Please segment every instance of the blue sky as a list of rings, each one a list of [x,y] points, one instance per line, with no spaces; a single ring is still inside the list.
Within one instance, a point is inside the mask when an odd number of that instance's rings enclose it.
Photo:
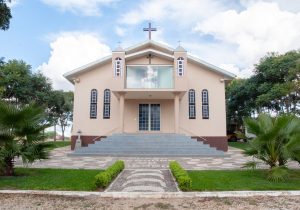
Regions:
[[[71,85],[62,77],[63,73],[109,54],[111,50],[117,46],[119,41],[126,47],[147,40],[147,34],[141,30],[151,21],[158,31],[153,33],[154,40],[176,47],[179,39],[188,52],[208,62],[233,72],[242,77],[251,75],[253,64],[257,63],[260,57],[271,51],[283,53],[287,51],[300,48],[300,0],[238,0],[234,1],[228,0],[142,0],[136,1],[130,0],[16,0],[11,7],[13,16],[9,31],[0,31],[0,56],[6,59],[21,59],[32,65],[34,71],[39,70],[52,79],[56,89],[72,89]]]

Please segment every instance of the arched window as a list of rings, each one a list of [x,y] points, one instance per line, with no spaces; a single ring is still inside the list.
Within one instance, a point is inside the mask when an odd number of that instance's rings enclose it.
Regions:
[[[208,90],[204,89],[202,92],[202,118],[205,119],[209,119],[209,101]]]
[[[115,63],[114,70],[115,76],[117,76],[117,77],[122,75],[122,59],[118,57],[115,59]]]
[[[91,91],[90,100],[90,118],[92,119],[96,119],[97,117],[97,91],[96,89],[92,89]]]
[[[184,58],[180,57],[177,59],[177,75],[179,76],[183,76],[184,74]]]
[[[104,98],[103,113],[103,118],[105,119],[109,119],[110,117],[110,102],[111,98],[110,100],[111,94],[110,96],[110,91],[109,89],[105,89],[104,92]]]
[[[189,91],[189,119],[194,119],[196,118],[196,114],[195,99],[195,90],[191,89]]]

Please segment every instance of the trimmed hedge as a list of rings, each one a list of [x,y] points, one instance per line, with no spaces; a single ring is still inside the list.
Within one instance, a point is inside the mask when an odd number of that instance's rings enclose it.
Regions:
[[[182,191],[186,191],[191,190],[192,181],[187,172],[182,168],[178,162],[174,161],[170,161],[169,166],[170,169],[177,182],[179,187]]]
[[[106,171],[101,172],[95,176],[96,180],[95,183],[96,187],[101,188],[106,188],[113,180],[124,168],[125,166],[124,161],[118,160],[112,165],[105,170]]]

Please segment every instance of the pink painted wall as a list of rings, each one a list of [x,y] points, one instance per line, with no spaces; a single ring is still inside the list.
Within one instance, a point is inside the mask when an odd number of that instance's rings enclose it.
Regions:
[[[223,78],[223,76],[201,66],[185,60],[185,73],[184,77],[179,78],[176,73],[176,60],[172,61],[157,56],[152,59],[152,64],[166,64],[170,65],[174,64],[174,70],[175,90],[187,91],[190,89],[195,89],[196,93],[196,119],[188,119],[188,96],[187,92],[180,98],[179,123],[179,132],[187,135],[206,136],[226,136],[225,90],[225,84],[219,80]],[[120,108],[117,94],[111,93],[111,119],[103,119],[103,92],[106,88],[116,91],[124,91],[125,63],[123,66],[123,76],[118,78],[114,78],[113,65],[112,61],[105,64],[99,65],[86,72],[77,74],[76,78],[80,79],[80,83],[75,83],[74,104],[74,114],[73,135],[77,135],[78,130],[82,130],[82,135],[97,136],[103,136],[121,132],[119,119],[120,117]],[[137,132],[138,128],[138,104],[146,102],[153,103],[161,103],[161,132],[168,133],[174,132],[174,100],[161,100],[127,99],[125,94],[124,119],[124,132]],[[98,90],[98,112],[97,119],[90,119],[90,91],[94,88]],[[209,92],[209,99],[210,119],[202,119],[201,91],[206,88]],[[125,64],[148,64],[148,59],[144,56],[130,60]],[[113,58],[120,57],[124,60],[125,52],[113,52]],[[180,56],[186,58],[185,52],[176,52],[174,55],[175,59]]]

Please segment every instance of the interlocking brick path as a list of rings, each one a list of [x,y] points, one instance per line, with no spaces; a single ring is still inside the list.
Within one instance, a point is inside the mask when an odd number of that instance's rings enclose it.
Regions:
[[[69,147],[64,147],[62,148],[58,148],[52,151],[49,159],[36,162],[28,167],[41,168],[58,168],[91,169],[105,169],[115,161],[120,159],[125,161],[126,169],[167,169],[169,161],[174,160],[178,161],[185,169],[190,170],[207,170],[230,169],[239,169],[248,161],[253,159],[243,155],[241,150],[233,148],[230,148],[225,157],[155,157],[122,157],[84,156],[77,157],[71,156],[67,156],[72,152]],[[290,168],[299,168],[299,164],[296,162],[292,162],[288,164]],[[16,166],[23,166],[20,160],[16,160]],[[266,168],[268,167],[262,164],[261,163],[260,168]]]
[[[118,159],[125,161],[125,169],[114,181],[106,191],[119,192],[173,192],[178,190],[170,171],[168,168],[169,161],[174,160],[178,161],[186,170],[207,170],[230,169],[239,169],[248,161],[253,159],[243,155],[241,150],[233,148],[229,148],[229,150],[224,157],[122,157],[88,156],[69,156],[68,154],[72,153],[69,146],[52,150],[49,159],[36,162],[28,167],[37,168],[61,168],[84,169],[105,169]],[[298,163],[294,162],[289,164],[289,168],[299,168]],[[22,166],[21,160],[16,160],[16,166]],[[267,168],[267,165],[260,164],[259,168]]]
[[[170,170],[148,169],[137,169],[133,170],[124,170],[116,179],[110,186],[107,190],[109,192],[174,192],[178,191],[176,185],[172,176]]]

